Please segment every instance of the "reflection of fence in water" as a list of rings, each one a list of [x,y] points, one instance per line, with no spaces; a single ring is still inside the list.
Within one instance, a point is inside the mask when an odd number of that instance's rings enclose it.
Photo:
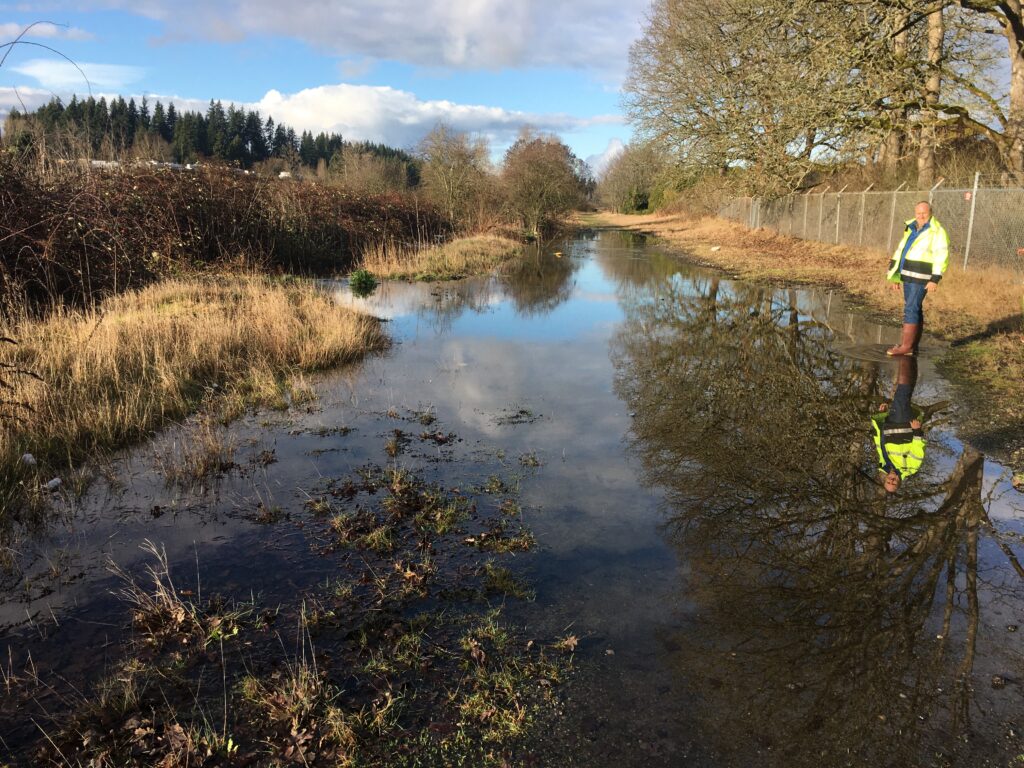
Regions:
[[[1011,268],[1024,275],[1024,188],[975,187],[970,189],[936,189],[929,191],[852,191],[796,194],[771,200],[756,198],[735,198],[718,211],[720,215],[755,228],[762,227],[798,238],[892,252],[900,239],[907,219],[912,218],[916,202],[930,199],[937,219],[941,221],[950,236],[952,261],[965,265],[969,263]]]

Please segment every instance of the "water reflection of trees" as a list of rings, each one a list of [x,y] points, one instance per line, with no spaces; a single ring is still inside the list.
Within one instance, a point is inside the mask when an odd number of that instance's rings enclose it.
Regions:
[[[449,333],[454,324],[465,312],[482,313],[495,303],[500,293],[499,287],[495,278],[485,277],[435,283],[429,286],[429,300],[424,296],[424,303],[416,309],[416,317],[423,323],[439,334]]]
[[[574,284],[570,279],[579,266],[579,262],[568,254],[557,257],[543,249],[531,248],[502,271],[502,280],[504,287],[519,313],[528,316],[541,316],[549,313],[572,296]]]
[[[648,239],[641,234],[625,231],[607,231],[601,233],[599,238],[594,241],[593,251],[595,260],[600,266],[605,277],[615,283],[620,293],[626,295],[634,295],[636,291],[656,288],[674,275],[695,272],[696,268],[653,247],[645,247]]]
[[[627,319],[613,344],[618,391],[635,413],[634,444],[649,481],[666,489],[673,536],[689,569],[687,597],[698,619],[675,639],[685,676],[700,683],[709,733],[720,734],[722,747],[774,765],[906,765],[1000,752],[999,712],[988,710],[986,727],[974,727],[973,670],[980,629],[979,536],[989,533],[1012,560],[1014,553],[988,521],[982,494],[983,456],[968,448],[956,457],[929,455],[921,472],[894,498],[887,498],[876,482],[867,417],[886,384],[876,367],[843,359],[829,350],[827,329],[798,315],[794,296],[707,279],[671,282],[653,296],[627,304]]]
[[[500,271],[498,275],[426,284],[398,282],[386,282],[378,289],[377,298],[382,304],[400,307],[406,313],[414,314],[419,322],[440,334],[449,333],[456,321],[467,312],[480,314],[487,311],[504,299],[510,300],[518,313],[529,316],[546,314],[571,297],[574,284],[570,279],[579,266],[578,260],[565,256],[557,259],[552,253],[542,253],[536,248],[530,248]]]

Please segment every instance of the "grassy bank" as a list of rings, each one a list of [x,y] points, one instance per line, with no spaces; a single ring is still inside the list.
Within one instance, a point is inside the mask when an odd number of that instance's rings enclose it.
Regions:
[[[504,237],[489,235],[477,235],[455,240],[451,242],[418,250],[390,244],[380,243],[365,250],[360,258],[359,267],[368,271],[377,277],[386,279],[451,280],[488,273],[522,252],[522,243]]]
[[[761,229],[753,231],[736,223],[715,218],[693,219],[678,215],[638,216],[602,213],[581,216],[582,224],[627,229],[655,235],[691,254],[695,259],[747,279],[828,285],[849,293],[856,300],[894,324],[900,323],[902,293],[890,291],[883,277],[889,256],[878,252],[797,239]],[[927,300],[927,332],[953,342],[941,362],[977,395],[975,406],[979,423],[995,421],[1007,427],[1024,426],[1024,325],[1020,276],[1011,270],[989,267],[973,267],[966,273],[954,262],[936,291]]]
[[[339,307],[309,284],[279,283],[257,278],[226,278],[211,281],[189,280],[169,281],[109,299],[97,310],[55,312],[41,322],[26,318],[0,329],[0,335],[15,337],[19,343],[0,347],[0,361],[35,375],[10,376],[14,417],[0,421],[0,509],[11,510],[40,493],[40,484],[94,455],[143,439],[169,420],[181,418],[212,398],[231,416],[250,403],[276,402],[289,397],[288,374],[343,364],[387,343],[376,321]],[[27,452],[38,462],[34,468],[20,459]]]

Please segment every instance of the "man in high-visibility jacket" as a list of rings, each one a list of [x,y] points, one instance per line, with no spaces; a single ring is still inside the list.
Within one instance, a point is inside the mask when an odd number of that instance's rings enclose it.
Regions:
[[[887,276],[895,291],[902,282],[904,297],[904,314],[901,343],[887,350],[889,356],[915,355],[923,330],[923,303],[926,295],[936,289],[948,265],[949,239],[947,232],[933,215],[930,203],[921,201],[915,206],[915,219],[907,221],[904,234],[892,257]]]
[[[917,473],[924,461],[926,440],[924,436],[922,420],[925,414],[924,410],[913,405],[911,401],[917,378],[917,360],[905,355],[900,362],[896,389],[891,403],[884,403],[879,406],[879,412],[872,416],[873,437],[877,455],[879,472],[883,475],[882,483],[886,491],[891,494],[898,490],[904,479]]]

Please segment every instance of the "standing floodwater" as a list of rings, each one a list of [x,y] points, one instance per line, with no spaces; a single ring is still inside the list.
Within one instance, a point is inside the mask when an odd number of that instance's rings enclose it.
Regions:
[[[1023,752],[1024,697],[1023,497],[1012,490],[1000,467],[957,440],[955,394],[926,355],[914,367],[913,400],[924,418],[925,458],[893,496],[884,491],[871,418],[893,400],[900,367],[876,354],[893,336],[825,290],[775,289],[731,280],[688,264],[631,235],[586,232],[557,247],[563,255],[533,254],[505,277],[450,284],[386,284],[368,298],[356,299],[340,284],[327,289],[385,319],[396,343],[387,354],[314,382],[318,404],[247,416],[219,436],[232,450],[219,480],[190,483],[168,478],[168,465],[196,440],[188,428],[171,431],[106,470],[107,477],[10,557],[4,580],[2,657],[13,671],[30,656],[35,669],[82,686],[107,662],[127,617],[108,560],[133,573],[144,566],[143,539],[165,546],[172,571],[210,591],[283,603],[337,577],[319,529],[305,520],[332,481],[366,467],[386,444],[395,467],[422,473],[446,488],[470,488],[506,469],[537,546],[513,555],[509,568],[533,588],[536,599],[509,601],[505,612],[531,636],[563,639],[575,652],[575,671],[559,690],[560,716],[536,736],[533,765],[639,766],[1006,765]],[[20,745],[37,738],[30,705],[0,722],[0,735]],[[56,708],[63,693],[35,704]]]

